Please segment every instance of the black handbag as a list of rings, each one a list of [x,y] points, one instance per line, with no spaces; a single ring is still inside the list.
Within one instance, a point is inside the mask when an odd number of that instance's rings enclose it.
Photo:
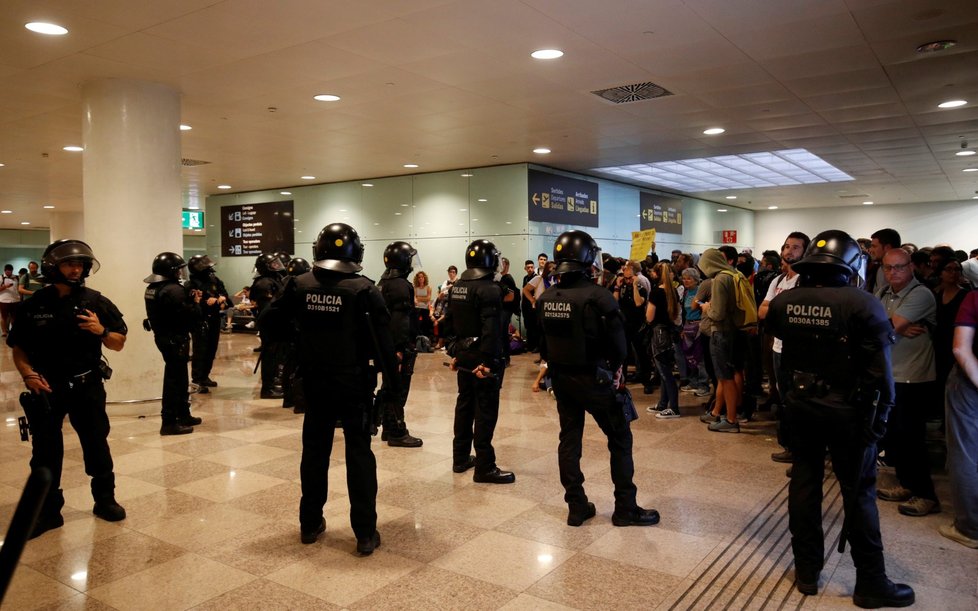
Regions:
[[[673,351],[675,346],[675,334],[673,328],[669,325],[655,325],[652,329],[652,335],[651,348],[653,356],[657,356],[664,353]]]

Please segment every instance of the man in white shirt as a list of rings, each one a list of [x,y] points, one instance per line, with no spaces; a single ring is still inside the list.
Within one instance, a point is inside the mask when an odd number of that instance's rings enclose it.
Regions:
[[[978,249],[975,249],[970,252],[970,258],[963,262],[962,263],[962,274],[971,284],[973,288],[978,288]]]
[[[14,267],[10,264],[5,264],[3,275],[0,279],[0,328],[2,328],[2,334],[5,338],[9,331],[10,326],[14,321],[16,309],[20,302],[21,298],[18,290],[19,284],[18,277],[14,275]]]
[[[782,274],[772,280],[767,293],[758,310],[758,319],[762,321],[766,318],[771,301],[779,294],[796,286],[799,276],[792,268],[792,264],[801,259],[807,250],[810,243],[810,238],[802,232],[792,232],[786,239],[781,249],[782,267]],[[789,390],[787,386],[788,380],[783,380],[780,374],[782,345],[781,339],[774,337],[772,348],[774,364],[775,380],[779,396],[783,399]],[[785,414],[781,411],[778,427],[778,441],[781,446],[786,448],[782,452],[772,453],[772,461],[790,463],[793,458],[791,451],[785,445],[788,435]]]

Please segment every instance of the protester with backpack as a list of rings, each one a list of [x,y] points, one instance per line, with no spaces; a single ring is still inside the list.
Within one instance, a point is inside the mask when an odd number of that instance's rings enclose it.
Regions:
[[[756,332],[757,312],[752,289],[746,278],[729,264],[724,254],[717,249],[710,248],[703,252],[698,266],[707,277],[713,279],[711,301],[700,304],[703,314],[711,320],[713,331],[710,342],[710,351],[718,381],[717,398],[713,410],[701,417],[704,422],[710,422],[710,431],[738,433],[740,429],[736,411],[743,392],[747,332]]]

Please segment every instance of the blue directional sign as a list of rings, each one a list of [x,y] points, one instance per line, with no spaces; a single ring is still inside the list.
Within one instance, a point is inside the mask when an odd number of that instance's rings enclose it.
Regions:
[[[528,173],[528,217],[530,221],[546,222],[593,227],[599,227],[598,183],[566,177],[541,171],[530,169]]]
[[[293,213],[294,201],[285,201],[221,207],[222,256],[252,256],[270,252],[294,253],[294,228]]]

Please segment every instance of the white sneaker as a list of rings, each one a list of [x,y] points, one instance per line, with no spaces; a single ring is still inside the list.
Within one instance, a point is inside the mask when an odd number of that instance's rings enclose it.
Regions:
[[[665,408],[662,408],[656,405],[651,405],[646,409],[647,413],[652,414],[657,414],[661,412]]]
[[[655,417],[658,419],[673,419],[678,418],[682,415],[670,408],[668,408],[657,413]]]

